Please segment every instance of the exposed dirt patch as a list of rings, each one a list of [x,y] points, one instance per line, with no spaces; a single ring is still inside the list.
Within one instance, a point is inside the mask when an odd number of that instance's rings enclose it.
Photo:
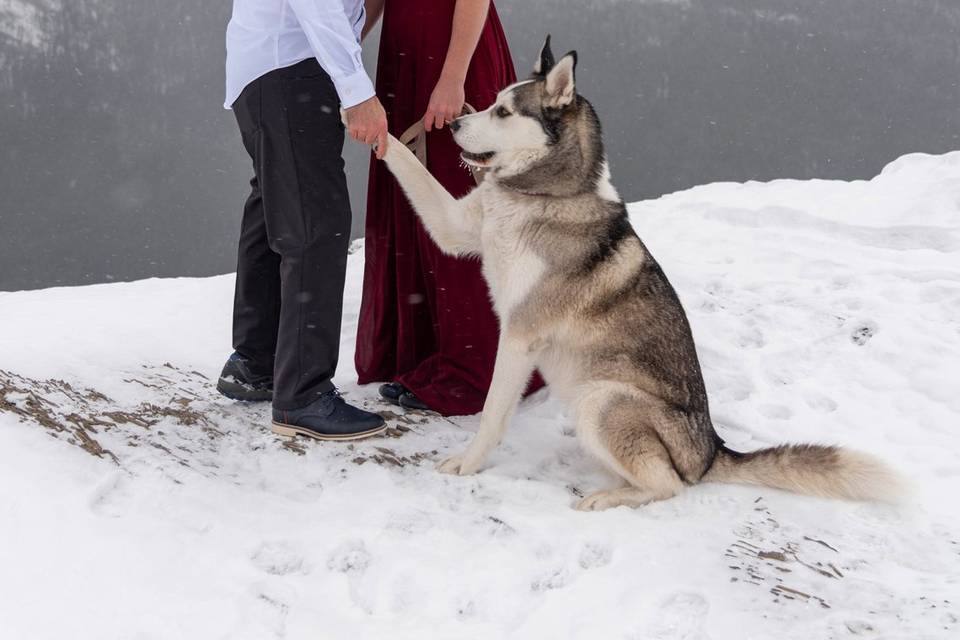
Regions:
[[[758,498],[754,507],[755,516],[736,531],[737,539],[727,547],[725,554],[732,562],[728,565],[734,575],[730,577],[731,582],[740,582],[767,587],[775,602],[792,601],[813,602],[826,609],[832,608],[828,601],[807,587],[803,589],[791,585],[791,577],[798,572],[811,572],[827,580],[839,580],[845,576],[837,566],[840,562],[840,554],[836,548],[825,541],[805,536],[797,540],[786,537],[762,498]],[[803,576],[804,583],[809,583],[808,576]]]
[[[124,379],[125,382],[159,390],[157,395],[168,397],[165,401],[142,402],[132,407],[123,407],[101,391],[85,387],[79,387],[60,379],[33,379],[0,369],[0,412],[8,412],[18,416],[23,421],[35,422],[53,435],[84,450],[92,455],[119,463],[118,455],[101,444],[103,434],[109,432],[124,432],[130,446],[139,446],[137,429],[148,430],[162,422],[200,429],[210,436],[222,435],[205,411],[194,405],[200,396],[183,384],[186,379],[207,379],[198,372],[185,372],[165,363],[161,371],[153,371],[144,379]]]
[[[428,452],[419,452],[406,456],[401,455],[391,449],[379,446],[374,446],[375,453],[368,452],[351,458],[351,462],[358,465],[362,465],[369,461],[384,466],[402,467],[410,465],[418,465],[425,460],[433,459],[439,453],[435,450]]]
[[[166,363],[160,366],[143,366],[141,370],[125,374],[119,381],[136,388],[137,404],[123,403],[96,389],[76,385],[60,379],[35,379],[0,369],[0,411],[14,414],[22,421],[38,425],[55,437],[80,448],[90,454],[116,464],[145,447],[156,448],[177,464],[213,474],[219,463],[221,440],[233,438],[233,445],[250,446],[252,456],[264,443],[253,434],[264,436],[281,448],[297,455],[305,455],[313,447],[321,446],[338,457],[359,466],[369,462],[388,467],[418,465],[438,452],[399,453],[385,446],[338,446],[316,443],[303,438],[272,438],[269,432],[269,405],[228,402],[216,393],[212,381],[201,373]],[[428,423],[429,415],[417,413],[398,413],[379,406],[374,408],[388,423],[384,438],[395,439],[412,432],[420,432],[419,427]]]

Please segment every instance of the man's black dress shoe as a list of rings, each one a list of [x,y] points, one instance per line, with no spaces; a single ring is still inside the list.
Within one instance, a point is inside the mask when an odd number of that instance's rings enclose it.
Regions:
[[[303,435],[320,440],[355,440],[377,435],[386,430],[386,423],[380,415],[357,408],[345,402],[335,389],[320,396],[312,403],[302,408],[294,410],[273,409],[273,420],[272,431],[278,435],[289,436]]]
[[[255,402],[272,400],[273,395],[273,373],[263,373],[254,371],[253,364],[250,360],[235,352],[229,357],[222,370],[216,386],[217,390],[223,395],[234,400]]]

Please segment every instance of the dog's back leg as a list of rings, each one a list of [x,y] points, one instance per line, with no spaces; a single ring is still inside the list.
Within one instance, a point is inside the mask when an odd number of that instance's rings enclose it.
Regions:
[[[627,486],[597,492],[586,497],[576,505],[578,510],[601,510],[618,506],[638,507],[648,503],[673,497],[683,489],[684,483],[675,469],[668,451],[650,421],[650,412],[658,410],[635,398],[621,392],[597,390],[583,399],[578,414],[578,433],[585,448],[625,481]]]

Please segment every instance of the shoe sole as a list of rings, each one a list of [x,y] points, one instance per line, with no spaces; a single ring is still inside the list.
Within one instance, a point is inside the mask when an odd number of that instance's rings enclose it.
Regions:
[[[397,404],[402,408],[409,411],[424,412],[433,412],[430,408],[426,406],[413,406],[409,404],[404,401],[403,397],[402,395]]]
[[[273,421],[271,431],[275,434],[287,437],[295,437],[299,435],[305,436],[320,441],[347,441],[364,439],[381,434],[386,431],[387,427],[386,423],[376,428],[367,431],[349,434],[335,435],[331,435],[321,434],[311,430]]]
[[[378,394],[380,399],[385,403],[390,405],[399,407],[409,411],[428,412],[432,412],[432,410],[427,407],[414,407],[404,403],[403,396],[407,394],[406,392],[397,398],[392,398],[381,393]]]
[[[218,382],[216,387],[218,392],[222,395],[232,400],[248,402],[262,402],[272,400],[273,396],[272,391],[251,391],[242,385],[235,383],[227,382],[221,379]]]
[[[383,403],[393,406],[401,406],[399,400],[380,395],[379,398]]]

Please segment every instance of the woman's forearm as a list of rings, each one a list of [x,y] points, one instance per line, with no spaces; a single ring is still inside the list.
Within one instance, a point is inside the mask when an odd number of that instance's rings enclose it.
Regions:
[[[457,0],[454,13],[452,35],[442,71],[442,76],[462,83],[466,77],[470,62],[472,58],[488,15],[490,0]]]
[[[382,14],[385,0],[364,0],[366,18],[361,37],[363,40],[376,25]]]

